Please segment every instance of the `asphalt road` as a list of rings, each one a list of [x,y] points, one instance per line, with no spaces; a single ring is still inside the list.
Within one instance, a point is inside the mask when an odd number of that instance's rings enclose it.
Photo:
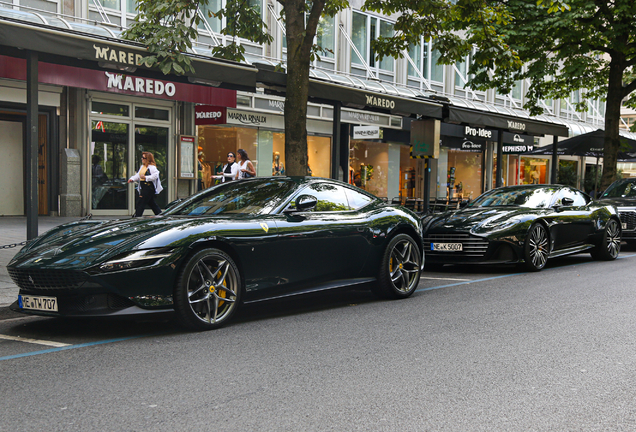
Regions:
[[[636,249],[625,250],[615,262],[594,262],[586,254],[554,260],[541,273],[524,273],[509,267],[446,267],[439,273],[425,273],[417,293],[405,301],[379,301],[365,291],[338,291],[291,300],[264,303],[244,308],[229,326],[213,332],[187,333],[176,327],[170,316],[139,321],[113,320],[68,321],[24,316],[0,309],[0,431],[30,430],[65,431],[114,430],[319,431],[636,431],[636,343],[634,339],[636,300]]]

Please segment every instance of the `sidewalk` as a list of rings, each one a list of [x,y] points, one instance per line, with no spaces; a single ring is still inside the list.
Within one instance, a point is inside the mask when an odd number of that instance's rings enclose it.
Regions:
[[[13,282],[8,274],[6,266],[13,257],[23,246],[22,245],[12,248],[0,249],[0,307],[5,307],[17,300],[18,293],[19,289]],[[22,242],[26,240],[26,217],[20,216],[8,216],[6,217],[0,217],[0,246]],[[54,217],[40,216],[38,219],[38,233],[42,234],[50,229],[62,224],[79,220],[79,217]],[[95,217],[92,219],[115,219],[110,217]]]

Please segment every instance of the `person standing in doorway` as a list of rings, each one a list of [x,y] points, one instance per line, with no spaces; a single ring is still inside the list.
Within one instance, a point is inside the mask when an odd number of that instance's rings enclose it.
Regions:
[[[128,182],[139,182],[138,187],[139,196],[137,200],[136,211],[133,217],[138,217],[142,216],[147,204],[151,208],[155,215],[161,214],[161,210],[155,201],[155,195],[159,194],[163,189],[159,177],[159,172],[156,166],[154,155],[150,152],[142,152],[142,163],[139,171],[128,180]]]
[[[238,164],[239,168],[238,177],[240,179],[255,177],[256,173],[253,165],[244,149],[240,149],[237,151],[238,159]]]

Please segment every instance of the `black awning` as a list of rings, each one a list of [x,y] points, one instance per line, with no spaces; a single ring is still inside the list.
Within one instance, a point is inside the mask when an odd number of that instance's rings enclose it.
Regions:
[[[442,105],[429,101],[400,97],[384,93],[373,92],[368,90],[316,79],[309,78],[309,98],[316,102],[332,103],[336,101],[341,102],[346,107],[375,111],[405,116],[418,115],[425,117],[442,119]],[[269,91],[278,94],[284,94],[286,86],[286,74],[267,69],[258,64],[259,69],[257,81]]]
[[[152,69],[137,65],[139,59],[147,55],[145,46],[138,43],[70,30],[40,24],[28,23],[0,16],[0,46],[36,51],[59,57],[59,62],[63,63],[65,59],[77,59],[94,62],[100,65],[107,65],[117,68],[138,68],[160,72],[156,69]],[[256,87],[256,75],[257,69],[251,66],[229,61],[213,59],[207,59],[201,56],[190,56],[196,73],[190,76],[190,81],[202,80],[201,83],[212,85],[216,87],[250,91],[254,92]]]
[[[543,135],[568,136],[568,128],[562,125],[535,120],[522,117],[513,117],[495,113],[457,107],[449,106],[449,121],[457,123],[463,123],[506,130],[517,133],[521,132],[533,135]]]

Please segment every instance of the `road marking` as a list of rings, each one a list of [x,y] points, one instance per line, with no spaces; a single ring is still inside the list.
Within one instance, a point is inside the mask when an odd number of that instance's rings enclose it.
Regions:
[[[440,280],[462,281],[470,281],[471,279],[452,278],[428,277],[421,276],[420,279]]]
[[[4,335],[0,334],[0,339],[36,344],[55,347],[62,347],[71,346],[68,344],[58,342],[42,340],[36,339],[26,338],[18,336],[14,336]]]
[[[433,290],[457,286],[487,281],[515,276],[524,275],[529,274],[526,272],[519,273],[513,273],[492,277],[480,279],[462,281],[457,283],[418,289],[414,292]],[[591,263],[597,263],[600,261],[596,261],[592,260],[594,261],[573,264],[545,269],[542,271],[548,271],[560,268],[564,268],[579,265],[583,265]],[[620,259],[636,257],[636,254],[629,255],[619,255],[616,259]]]
[[[127,337],[93,342],[74,345],[70,345],[56,348],[13,355],[2,357],[0,357],[0,361],[8,360],[32,356],[51,353],[68,350],[99,345],[117,342],[130,340],[138,338],[145,337],[157,336],[157,334],[146,334],[148,335],[143,335]]]

